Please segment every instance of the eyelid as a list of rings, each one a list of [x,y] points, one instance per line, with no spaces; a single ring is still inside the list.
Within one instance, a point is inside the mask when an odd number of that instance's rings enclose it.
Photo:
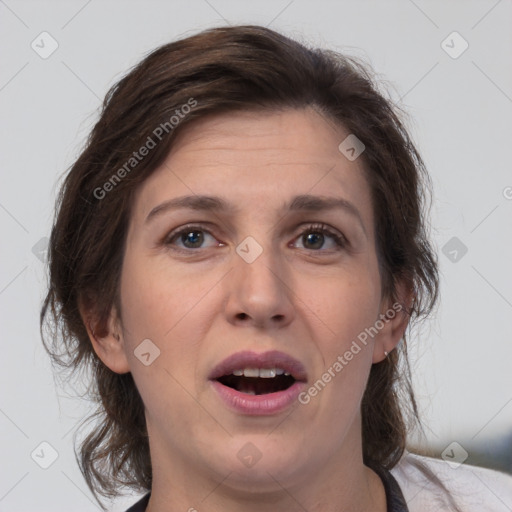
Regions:
[[[333,238],[338,247],[333,250],[341,250],[345,248],[349,245],[349,242],[345,235],[340,231],[322,222],[313,222],[301,227],[300,231],[294,240],[305,233],[310,232],[318,232]],[[328,250],[310,250],[313,252],[333,252]]]
[[[217,238],[212,232],[212,228],[207,225],[207,224],[199,222],[192,222],[187,224],[186,224],[179,227],[166,234],[161,241],[162,245],[170,246],[172,241],[185,232],[189,231],[202,231],[210,235],[215,238]],[[196,249],[184,249],[179,247],[174,249],[188,252],[197,251],[202,248]]]

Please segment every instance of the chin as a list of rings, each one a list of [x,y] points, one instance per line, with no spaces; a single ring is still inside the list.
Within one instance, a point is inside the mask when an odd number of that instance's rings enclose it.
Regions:
[[[221,453],[213,453],[210,467],[223,478],[226,477],[223,484],[235,490],[246,492],[265,493],[282,492],[282,487],[291,485],[301,471],[301,464],[307,461],[301,461],[301,447],[297,446],[295,451],[293,446],[285,446],[282,442],[278,443],[269,439],[268,431],[263,434],[229,438],[229,442],[225,444]]]

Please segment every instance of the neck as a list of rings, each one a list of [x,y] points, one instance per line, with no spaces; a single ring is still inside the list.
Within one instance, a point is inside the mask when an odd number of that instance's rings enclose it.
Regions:
[[[289,512],[338,512],[342,511],[361,512],[386,512],[386,498],[383,484],[377,474],[363,464],[360,433],[360,427],[357,423],[348,433],[339,449],[333,451],[329,459],[316,461],[312,458],[312,464],[305,468],[272,473],[268,468],[260,473],[252,472],[253,477],[238,474],[236,470],[229,468],[222,474],[190,457],[181,457],[179,450],[168,453],[159,447],[165,446],[158,437],[158,433],[150,433],[150,446],[153,471],[153,483],[147,512],[172,512],[176,511],[201,512],[255,512],[273,512],[277,509]],[[291,460],[288,467],[293,469],[294,465]]]

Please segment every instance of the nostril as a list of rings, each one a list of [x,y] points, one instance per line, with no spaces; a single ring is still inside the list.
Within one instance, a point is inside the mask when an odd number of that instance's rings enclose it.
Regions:
[[[245,313],[239,313],[237,316],[238,318],[243,320],[247,318],[249,316]]]

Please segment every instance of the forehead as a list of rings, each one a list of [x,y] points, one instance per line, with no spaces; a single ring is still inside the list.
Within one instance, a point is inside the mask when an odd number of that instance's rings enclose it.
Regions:
[[[293,196],[307,194],[332,197],[340,197],[356,203],[366,221],[371,223],[372,212],[369,189],[366,179],[362,159],[350,161],[340,152],[338,146],[350,133],[313,109],[289,110],[273,112],[237,112],[209,116],[194,122],[179,133],[166,160],[141,186],[137,194],[135,215],[146,215],[159,203],[174,197],[193,194],[202,195],[208,194],[224,197],[237,206],[237,210],[261,210],[263,204],[269,212],[274,208],[278,209]]]
[[[200,160],[199,152],[215,152],[215,159],[211,164],[235,163],[242,162],[249,167],[253,163],[259,167],[262,163],[269,165],[319,165],[331,163],[333,159],[342,161],[338,147],[340,143],[348,134],[345,129],[336,124],[329,118],[310,108],[303,109],[288,109],[277,111],[242,111],[209,116],[192,123],[179,133],[173,144],[170,157],[178,155],[181,161]]]

